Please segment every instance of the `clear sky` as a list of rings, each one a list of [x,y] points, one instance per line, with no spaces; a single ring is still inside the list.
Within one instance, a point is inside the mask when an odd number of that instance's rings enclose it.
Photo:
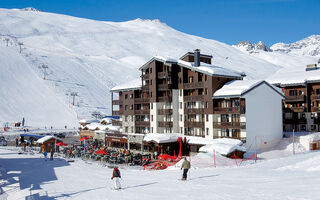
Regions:
[[[230,44],[235,44],[243,40],[249,40],[253,42],[262,41],[269,46],[275,43],[280,42],[290,43],[314,34],[320,34],[320,0],[0,0],[0,8],[16,8],[33,7],[47,12],[51,12],[104,21],[125,21],[138,18],[147,19],[157,19],[180,31],[190,34],[216,40]]]

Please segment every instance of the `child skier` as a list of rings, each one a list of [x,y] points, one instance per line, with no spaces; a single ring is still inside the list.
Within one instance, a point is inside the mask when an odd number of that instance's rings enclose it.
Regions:
[[[43,154],[44,154],[45,161],[47,161],[47,152],[45,150]]]
[[[121,189],[121,184],[120,186],[119,178],[121,178],[120,172],[117,166],[116,166],[113,171],[113,174],[111,178],[114,182],[114,189],[119,190],[117,189]]]

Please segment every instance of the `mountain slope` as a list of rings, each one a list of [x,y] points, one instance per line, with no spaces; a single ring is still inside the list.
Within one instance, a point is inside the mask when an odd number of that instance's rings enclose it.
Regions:
[[[104,114],[110,114],[111,99],[109,89],[117,85],[140,76],[139,67],[155,55],[168,56],[178,58],[188,51],[198,48],[204,53],[213,55],[213,64],[246,73],[248,79],[265,78],[282,68],[282,62],[275,62],[271,59],[252,55],[220,42],[186,34],[175,30],[157,20],[143,20],[139,19],[121,23],[97,21],[56,14],[28,10],[14,10],[0,9],[0,47],[4,49],[11,48],[21,59],[21,63],[29,66],[38,79],[43,78],[44,72],[40,66],[44,65],[48,66],[47,73],[47,80],[43,80],[37,84],[55,94],[60,101],[59,112],[63,112],[64,107],[71,107],[76,113],[78,119],[90,116],[93,111],[98,111]],[[18,112],[10,109],[14,102],[9,100],[4,104],[0,105],[0,110],[6,108],[9,117],[1,117],[0,122],[22,120]],[[18,79],[11,83],[21,85],[22,91],[30,86]],[[75,106],[70,106],[72,99],[70,94],[76,92]],[[16,56],[12,54],[5,57],[14,64]],[[301,64],[309,64],[302,58],[297,58],[298,62],[295,67]],[[46,117],[42,117],[41,124],[48,124]],[[43,107],[50,110],[52,106],[41,103]],[[2,91],[0,98],[7,98]],[[55,113],[48,113],[48,120]],[[15,102],[15,104],[23,105],[23,101]],[[34,124],[41,123],[35,119]],[[6,90],[1,85],[0,90]],[[9,74],[14,72],[8,71]]]

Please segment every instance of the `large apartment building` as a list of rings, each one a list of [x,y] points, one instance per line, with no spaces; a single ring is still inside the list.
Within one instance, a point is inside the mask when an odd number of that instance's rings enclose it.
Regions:
[[[180,133],[186,135],[213,138],[219,135],[214,135],[213,124],[214,107],[212,95],[226,83],[233,80],[242,80],[244,74],[225,68],[216,66],[211,64],[212,56],[201,54],[197,48],[194,52],[188,52],[179,59],[165,58],[157,56],[151,59],[140,68],[141,72],[141,80],[112,88],[111,92],[119,95],[112,95],[113,98],[118,96],[117,100],[112,100],[112,108],[117,110],[113,110],[113,115],[120,115],[120,123],[122,132],[127,133]]]
[[[279,87],[280,87],[285,95],[285,99],[283,105],[283,130],[286,132],[298,131],[301,132],[306,131],[310,132],[315,131],[320,131],[320,70],[316,63],[315,64],[307,65],[304,71],[298,71],[282,73],[277,74],[271,78],[270,82]]]

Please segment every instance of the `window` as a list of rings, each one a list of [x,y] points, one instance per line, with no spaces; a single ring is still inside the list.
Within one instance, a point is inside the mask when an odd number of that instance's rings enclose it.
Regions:
[[[133,127],[131,127],[131,133],[135,132],[133,131]]]
[[[128,110],[128,105],[125,105],[125,110]]]
[[[189,79],[189,83],[193,83],[193,76],[190,76]]]
[[[151,121],[153,121],[153,115],[151,115]]]
[[[152,68],[150,68],[150,73],[152,73]]]
[[[125,94],[125,99],[129,98],[128,97],[128,94]]]
[[[179,94],[180,92],[180,96],[182,96],[182,89],[180,89]]]
[[[130,105],[130,110],[133,110],[133,105]]]
[[[206,134],[208,137],[209,133],[209,128],[206,128]]]
[[[153,109],[153,103],[151,103],[151,109]]]
[[[240,100],[238,99],[233,99],[232,102],[232,107],[239,107],[240,105]]]
[[[180,133],[183,133],[183,129],[184,128],[180,127]]]
[[[180,121],[183,121],[183,115],[180,115]]]
[[[206,120],[208,123],[208,114],[206,114]]]
[[[125,132],[128,133],[128,127],[125,127]]]
[[[208,88],[205,88],[205,95],[208,95]]]
[[[209,103],[207,101],[206,103],[206,108],[210,107],[209,106]]]
[[[150,85],[152,85],[152,79],[150,82]]]
[[[130,94],[130,98],[132,99],[133,98],[133,94]]]
[[[229,115],[227,114],[222,114],[221,117],[221,122],[229,122]]]
[[[228,103],[227,100],[223,100],[222,102],[221,100],[221,108],[227,108],[228,107]]]
[[[207,81],[207,75],[205,75],[205,81]]]
[[[180,109],[182,109],[182,102],[180,102],[179,105],[180,105]]]
[[[151,127],[151,131],[153,134],[153,127]]]
[[[297,90],[289,90],[289,96],[297,96]]]

